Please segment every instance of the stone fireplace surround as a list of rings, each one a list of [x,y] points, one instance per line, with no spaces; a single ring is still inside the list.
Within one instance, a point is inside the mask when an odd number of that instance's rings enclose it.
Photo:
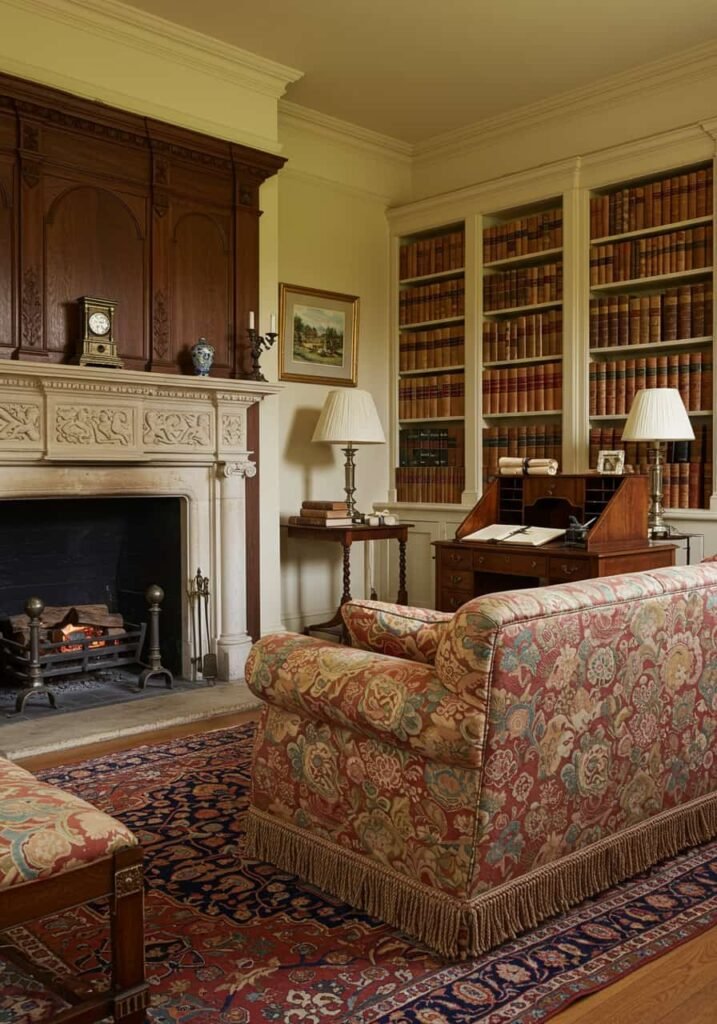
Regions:
[[[256,466],[247,447],[247,409],[281,387],[263,382],[191,377],[86,367],[5,361],[0,369],[0,502],[20,498],[39,499],[51,497],[174,496],[182,499],[182,578],[188,580],[198,567],[210,578],[213,592],[211,630],[222,679],[240,679],[252,640],[247,634],[245,477],[255,476]],[[182,595],[182,673],[189,678],[191,650],[187,594]]]

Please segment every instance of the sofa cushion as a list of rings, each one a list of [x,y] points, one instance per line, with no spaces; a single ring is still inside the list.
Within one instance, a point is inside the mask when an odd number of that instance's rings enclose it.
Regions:
[[[438,646],[454,614],[370,600],[350,600],[342,605],[341,612],[350,636],[353,647],[376,652],[421,663],[433,664]]]
[[[28,770],[0,757],[0,889],[51,876],[104,857],[122,847],[137,845],[137,839],[127,827],[78,797],[38,780]]]

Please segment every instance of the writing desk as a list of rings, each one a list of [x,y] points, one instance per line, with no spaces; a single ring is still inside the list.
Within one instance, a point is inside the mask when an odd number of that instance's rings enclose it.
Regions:
[[[308,633],[313,630],[342,627],[341,606],[352,597],[351,590],[350,552],[353,542],[393,539],[397,540],[399,545],[399,582],[396,603],[404,605],[408,603],[406,584],[406,546],[409,528],[414,524],[408,523],[400,523],[393,525],[372,526],[363,524],[355,524],[343,527],[332,527],[288,525],[287,536],[294,539],[328,541],[341,544],[343,549],[343,588],[340,603],[332,619],[324,623],[314,624],[305,628],[304,632]]]
[[[454,540],[436,542],[436,609],[452,612],[472,597],[502,590],[579,580],[675,565],[675,544],[648,541],[646,537],[649,496],[647,477],[635,475],[617,477],[593,474],[559,476],[505,477],[493,480],[480,500],[459,526]],[[466,535],[493,523],[566,528],[571,514],[582,522],[595,519],[583,548],[556,541],[540,546],[465,540]]]

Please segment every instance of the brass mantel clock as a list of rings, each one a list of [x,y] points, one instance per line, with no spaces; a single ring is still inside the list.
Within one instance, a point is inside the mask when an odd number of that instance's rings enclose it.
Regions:
[[[82,349],[79,359],[79,364],[117,368],[122,368],[123,364],[118,355],[116,343],[113,336],[115,301],[84,296],[79,299],[81,315]]]

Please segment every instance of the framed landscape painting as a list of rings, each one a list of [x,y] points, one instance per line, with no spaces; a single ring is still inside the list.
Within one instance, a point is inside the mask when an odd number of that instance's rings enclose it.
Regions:
[[[357,359],[359,298],[355,296],[280,283],[279,341],[279,377],[283,380],[350,386],[355,386],[357,381]]]

